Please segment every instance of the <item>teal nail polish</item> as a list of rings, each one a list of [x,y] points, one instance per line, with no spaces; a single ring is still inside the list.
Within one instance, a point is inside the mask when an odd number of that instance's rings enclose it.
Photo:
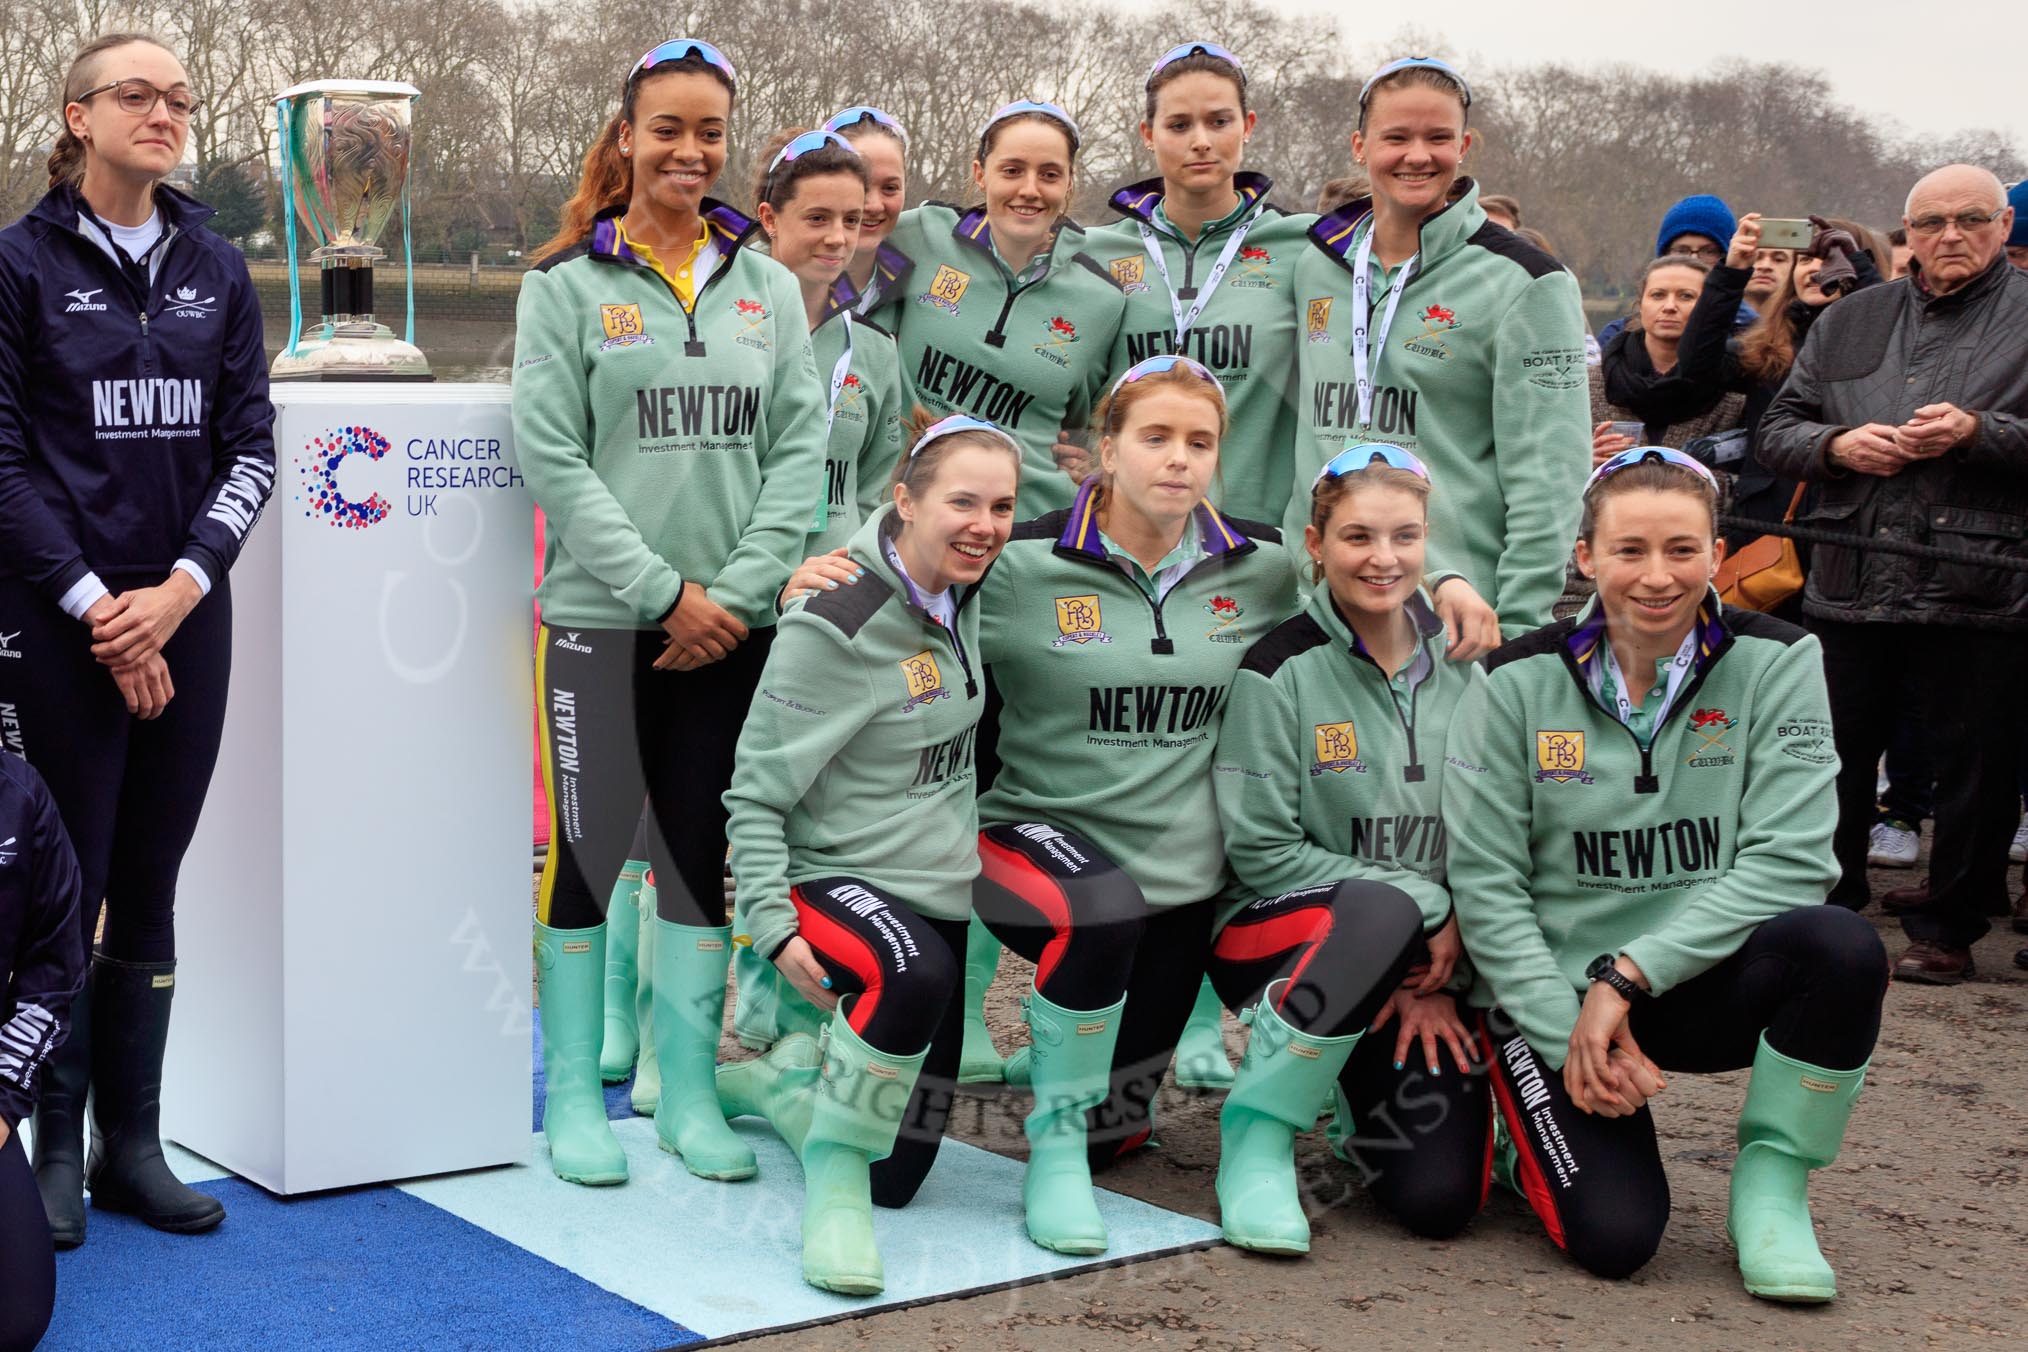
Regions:
[[[825,977],[820,979],[820,983],[823,988],[829,990],[832,986],[831,978]]]
[[[835,590],[838,584],[834,581],[827,579],[823,581],[825,588]]]
[[[1432,1076],[1441,1076],[1441,1071],[1440,1066],[1436,1065],[1432,1065],[1430,1068]]]
[[[1404,1062],[1399,1060],[1394,1062],[1393,1067],[1397,1072],[1404,1068]]]

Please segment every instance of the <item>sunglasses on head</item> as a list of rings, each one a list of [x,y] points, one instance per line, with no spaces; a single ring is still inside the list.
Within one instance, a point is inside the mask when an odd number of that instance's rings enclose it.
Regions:
[[[736,90],[738,82],[734,66],[720,49],[710,43],[690,38],[678,38],[660,44],[643,55],[629,72],[629,83],[645,72],[659,65],[681,60],[693,55],[724,74]]]
[[[1123,386],[1154,374],[1181,369],[1204,380],[1223,393],[1223,385],[1208,368],[1193,359],[1180,355],[1161,355],[1145,359],[1131,367],[1116,380],[1111,388],[1115,393]]]
[[[1239,72],[1242,83],[1246,80],[1245,68],[1239,58],[1227,48],[1214,43],[1200,41],[1180,44],[1165,52],[1150,68],[1144,84],[1151,84],[1162,71],[1176,62],[1195,55],[1203,55],[1228,62]]]
[[[869,121],[893,132],[901,141],[905,151],[908,147],[909,138],[905,129],[897,119],[880,109],[865,105],[855,105],[837,113],[823,123],[822,130],[833,132],[841,132]]]
[[[1081,133],[1076,123],[1065,110],[1053,103],[1028,99],[1023,99],[1001,105],[987,120],[981,130],[982,141],[1000,122],[1025,114],[1040,114],[1060,122],[1069,132],[1074,142],[1081,142]]]
[[[1456,84],[1468,109],[1471,105],[1472,97],[1470,86],[1463,76],[1447,63],[1434,58],[1422,57],[1405,57],[1388,62],[1367,79],[1361,88],[1358,103],[1363,108],[1366,104],[1375,85],[1390,76],[1407,69],[1424,68],[1437,71]]]
[[[1380,464],[1412,473],[1426,481],[1431,480],[1427,467],[1418,457],[1402,448],[1386,443],[1362,443],[1344,449],[1328,461],[1313,480],[1312,491],[1327,479],[1333,479]]]
[[[1585,485],[1586,495],[1602,480],[1617,472],[1643,463],[1654,462],[1664,463],[1693,471],[1716,489],[1717,482],[1710,469],[1693,457],[1681,451],[1662,446],[1636,446],[1615,454],[1593,470]]]
[[[835,131],[820,129],[800,134],[785,144],[770,163],[767,173],[771,174],[785,163],[793,161],[802,155],[830,146],[836,146],[857,159],[858,152],[849,142]]]
[[[946,417],[930,425],[910,450],[910,459],[917,455],[934,441],[953,434],[970,431],[990,434],[1018,448],[1011,435],[991,422],[968,415],[956,414]]]

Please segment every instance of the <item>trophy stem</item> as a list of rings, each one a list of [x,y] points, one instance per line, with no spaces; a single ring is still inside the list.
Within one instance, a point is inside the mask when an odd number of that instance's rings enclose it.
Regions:
[[[351,268],[328,268],[322,273],[321,306],[323,317],[328,322],[357,319],[371,320],[374,316],[373,271],[370,265]]]

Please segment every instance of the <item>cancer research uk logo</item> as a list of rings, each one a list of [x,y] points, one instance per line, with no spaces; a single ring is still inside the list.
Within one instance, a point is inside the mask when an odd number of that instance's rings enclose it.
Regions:
[[[339,489],[336,473],[349,456],[358,454],[379,462],[392,447],[387,438],[364,426],[348,426],[334,429],[321,436],[312,438],[303,455],[296,458],[303,490],[298,496],[306,517],[321,518],[338,529],[361,530],[384,521],[391,511],[391,502],[377,491],[362,502],[350,501]]]

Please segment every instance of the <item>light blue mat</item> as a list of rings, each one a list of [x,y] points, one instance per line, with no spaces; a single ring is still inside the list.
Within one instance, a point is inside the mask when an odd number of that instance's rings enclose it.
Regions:
[[[1033,1244],[1024,1233],[1021,1203],[1022,1163],[959,1142],[945,1141],[933,1172],[909,1207],[873,1213],[888,1283],[881,1297],[854,1299],[811,1289],[800,1276],[801,1168],[785,1143],[755,1119],[734,1124],[755,1149],[761,1176],[745,1183],[717,1183],[696,1179],[656,1144],[652,1119],[622,1119],[612,1124],[629,1157],[631,1180],[623,1187],[588,1189],[555,1178],[539,1137],[532,1164],[404,1185],[404,1190],[709,1339],[726,1339],[1028,1282],[1062,1273],[1207,1246],[1220,1240],[1217,1226],[1100,1189],[1096,1195],[1112,1241],[1108,1253],[1091,1260],[1056,1254]]]
[[[614,1120],[632,1175],[625,1186],[587,1189],[555,1178],[539,1133],[530,1165],[278,1200],[173,1145],[164,1151],[178,1176],[228,1201],[226,1224],[209,1236],[162,1236],[127,1218],[93,1212],[87,1246],[59,1257],[58,1312],[45,1348],[74,1352],[203,1345],[210,1352],[373,1346],[543,1352],[553,1348],[633,1352],[754,1336],[1209,1246],[1220,1239],[1216,1226],[1101,1189],[1096,1195],[1113,1243],[1106,1255],[1081,1260],[1043,1250],[1026,1238],[1020,1205],[1023,1163],[948,1139],[920,1193],[907,1208],[874,1212],[888,1283],[882,1296],[852,1300],[808,1287],[800,1276],[801,1168],[785,1144],[754,1118],[734,1124],[761,1162],[758,1179],[733,1184],[699,1181],[656,1145],[652,1118]]]

